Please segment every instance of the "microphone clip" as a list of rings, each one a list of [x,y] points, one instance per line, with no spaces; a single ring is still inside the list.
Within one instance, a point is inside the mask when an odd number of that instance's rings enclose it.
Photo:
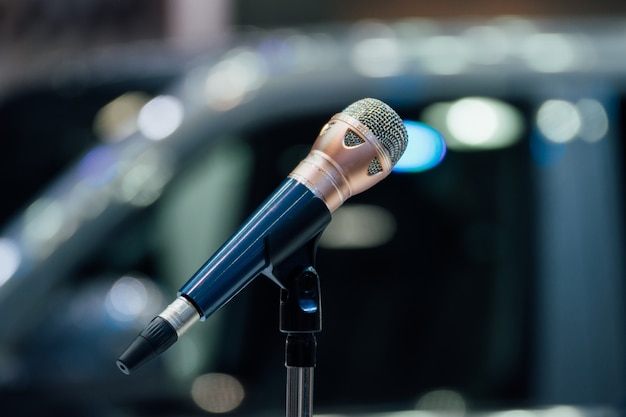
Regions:
[[[274,277],[280,277],[280,310],[279,331],[287,334],[285,356],[285,364],[288,368],[293,367],[314,367],[316,360],[316,341],[315,334],[321,331],[321,288],[319,275],[314,267],[315,256],[320,233],[294,253],[274,270]]]

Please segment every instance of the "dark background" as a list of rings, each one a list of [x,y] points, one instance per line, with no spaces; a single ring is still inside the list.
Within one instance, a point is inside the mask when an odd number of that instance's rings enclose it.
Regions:
[[[275,71],[256,97],[223,113],[212,110],[186,122],[179,141],[159,151],[173,154],[173,173],[155,202],[137,207],[115,203],[79,228],[79,232],[33,262],[20,281],[0,285],[0,306],[4,323],[0,329],[0,407],[3,415],[198,415],[204,413],[191,399],[188,389],[199,374],[218,372],[236,376],[247,392],[235,414],[280,413],[284,402],[283,336],[278,330],[278,288],[269,279],[257,279],[218,314],[190,331],[191,350],[181,344],[128,378],[113,365],[117,356],[151,317],[142,315],[124,326],[107,321],[103,301],[117,278],[130,274],[155,284],[154,312],[174,298],[176,290],[285,176],[285,149],[309,146],[328,117],[361,96],[378,95],[406,119],[420,120],[429,105],[470,96],[491,96],[513,105],[523,117],[521,140],[511,147],[477,152],[449,151],[440,166],[418,174],[394,175],[349,203],[381,206],[393,214],[398,229],[392,240],[377,248],[336,250],[320,247],[316,266],[322,278],[324,318],[316,371],[315,406],[322,412],[382,412],[423,409],[472,413],[567,406],[565,415],[617,415],[624,405],[624,231],[623,212],[625,146],[623,133],[625,64],[618,48],[626,39],[626,22],[619,20],[626,7],[622,2],[441,2],[429,5],[403,1],[373,2],[226,1],[210,5],[190,1],[28,1],[0,1],[0,224],[7,226],[1,236],[16,237],[32,202],[48,193],[63,195],[62,187],[48,188],[68,172],[94,147],[107,146],[93,125],[102,106],[130,91],[152,97],[168,91],[180,94],[180,81],[195,68],[209,68],[236,46],[263,45],[286,38],[298,27],[303,33],[326,34],[341,52],[353,23],[366,18],[392,22],[412,18],[443,23],[437,34],[456,36],[459,27],[491,24],[493,16],[524,15],[544,33],[588,34],[600,59],[594,70],[543,74],[511,64],[475,68],[451,75],[432,74],[415,65],[388,79],[368,79],[341,66],[292,75]],[[578,141],[544,149],[562,157],[547,162],[536,159],[538,106],[549,98],[576,99],[594,97],[604,104],[610,119],[608,133],[597,145]],[[440,393],[440,403],[423,403],[429,393]],[[235,178],[227,167],[245,167]],[[190,195],[204,195],[199,206]],[[321,54],[331,60],[331,49]]]

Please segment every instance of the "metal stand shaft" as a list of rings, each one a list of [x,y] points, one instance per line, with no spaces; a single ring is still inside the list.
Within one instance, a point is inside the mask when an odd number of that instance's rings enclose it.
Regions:
[[[314,367],[287,367],[287,378],[286,415],[289,417],[313,417],[313,391]]]
[[[288,282],[286,287],[281,290],[280,331],[287,334],[285,346],[285,365],[287,369],[286,402],[286,417],[313,417],[313,395],[314,369],[316,362],[316,349],[317,345],[315,333],[321,331],[321,325],[320,290],[319,277],[314,269],[309,266],[297,271]]]

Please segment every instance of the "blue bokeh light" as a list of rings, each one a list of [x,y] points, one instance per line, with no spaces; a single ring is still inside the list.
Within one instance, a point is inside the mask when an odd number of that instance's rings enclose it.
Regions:
[[[405,126],[408,134],[408,145],[403,155],[392,170],[395,172],[408,173],[425,171],[438,165],[443,159],[446,153],[446,145],[443,136],[435,129],[430,126],[423,123],[411,121],[404,121]]]

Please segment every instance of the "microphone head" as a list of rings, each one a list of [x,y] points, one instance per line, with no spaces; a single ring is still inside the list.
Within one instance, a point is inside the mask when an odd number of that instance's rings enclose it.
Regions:
[[[371,98],[366,98],[355,102],[345,108],[342,112],[356,119],[366,126],[381,143],[391,159],[392,167],[396,164],[406,149],[408,142],[408,134],[404,123],[395,111],[385,103],[379,100]],[[363,140],[355,139],[360,142]]]
[[[289,175],[306,186],[324,201],[331,212],[335,210],[349,198],[371,187],[390,174],[393,167],[401,157],[408,144],[408,133],[402,120],[394,110],[382,101],[371,98],[365,98],[351,104],[341,112],[334,115],[322,129],[309,154]]]

